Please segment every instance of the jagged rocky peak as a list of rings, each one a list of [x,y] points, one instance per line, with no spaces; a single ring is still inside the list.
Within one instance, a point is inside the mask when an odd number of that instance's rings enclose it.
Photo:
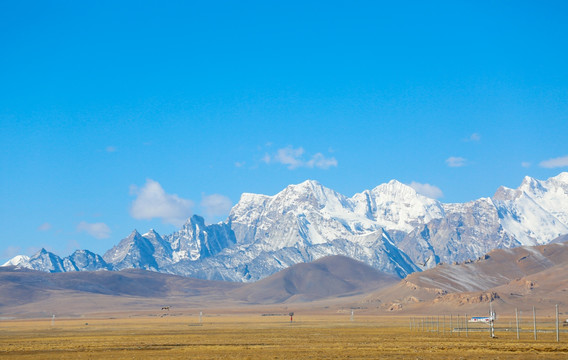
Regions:
[[[30,258],[29,263],[31,269],[41,270],[51,272],[61,272],[65,271],[62,260],[60,257],[48,251],[44,248],[43,248]]]
[[[497,190],[493,196],[493,200],[498,201],[511,201],[517,199],[522,193],[521,191],[513,189],[504,186],[500,186]]]
[[[128,239],[132,239],[138,237],[140,237],[141,236],[139,232],[135,229],[129,234]]]
[[[184,225],[185,226],[200,226],[205,227],[205,222],[204,218],[198,215],[192,215],[186,222]]]
[[[168,236],[163,239],[168,242],[171,248],[173,262],[177,262],[181,260],[188,260],[195,261],[201,258],[211,256],[236,243],[235,236],[229,223],[223,223],[206,225],[203,217],[196,215],[192,215],[186,222],[180,230]]]
[[[154,257],[155,250],[151,241],[141,236],[137,230],[133,230],[130,235],[104,254],[103,258],[107,263],[111,264],[114,269],[119,270],[127,268],[139,268],[151,270],[156,270],[159,268]]]
[[[86,271],[107,270],[111,270],[111,266],[107,264],[101,256],[90,251],[86,250],[76,250],[73,254],[63,259],[63,264],[66,271]]]

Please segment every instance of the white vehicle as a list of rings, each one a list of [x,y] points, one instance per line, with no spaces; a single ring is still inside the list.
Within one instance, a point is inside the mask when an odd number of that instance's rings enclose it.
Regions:
[[[489,325],[491,330],[491,337],[493,338],[495,337],[494,332],[494,323],[496,319],[496,314],[493,310],[492,308],[492,304],[490,301],[490,307],[489,316],[482,317],[478,316],[471,317],[469,321],[467,322],[476,323],[483,323]]]
[[[492,322],[496,319],[492,316],[489,316],[485,317],[471,317],[468,322],[475,323],[481,323],[490,324],[490,322]]]

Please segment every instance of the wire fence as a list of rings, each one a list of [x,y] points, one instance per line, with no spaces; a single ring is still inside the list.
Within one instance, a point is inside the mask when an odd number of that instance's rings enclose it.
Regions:
[[[488,337],[508,337],[520,340],[544,340],[560,342],[568,342],[568,318],[558,310],[558,304],[554,308],[554,315],[543,316],[538,314],[534,307],[530,309],[515,309],[507,313],[502,313],[497,316],[478,317],[465,313],[422,316],[413,316],[409,318],[409,326],[411,331],[422,332],[444,336],[457,336],[467,337],[471,334],[486,332]]]

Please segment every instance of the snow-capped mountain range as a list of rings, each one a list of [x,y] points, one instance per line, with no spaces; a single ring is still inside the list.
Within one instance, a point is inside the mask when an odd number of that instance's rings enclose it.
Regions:
[[[312,180],[289,186],[274,196],[245,193],[231,211],[227,221],[207,226],[201,216],[191,216],[179,231],[162,237],[152,230],[142,235],[135,230],[102,256],[82,249],[63,259],[43,249],[32,257],[18,255],[5,264],[51,272],[98,270],[119,270],[129,268],[139,268],[200,278],[239,281],[255,281],[295,264],[312,261],[330,255],[344,255],[364,262],[380,270],[403,277],[413,272],[431,268],[439,263],[461,262],[477,258],[494,249],[530,245],[547,244],[562,235],[568,234],[568,172],[544,181],[526,177],[518,189],[499,188],[492,198],[484,198],[466,203],[445,204],[418,194],[413,188],[394,180],[348,198]]]

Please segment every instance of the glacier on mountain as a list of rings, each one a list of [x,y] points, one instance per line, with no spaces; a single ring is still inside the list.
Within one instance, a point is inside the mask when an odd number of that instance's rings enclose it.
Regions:
[[[561,174],[544,181],[526,177],[518,189],[499,188],[492,198],[483,198],[465,203],[445,204],[418,194],[413,188],[394,180],[348,198],[312,180],[289,186],[274,196],[245,193],[231,211],[227,220],[218,224],[207,225],[202,217],[192,216],[178,231],[163,237],[152,230],[142,235],[135,230],[101,257],[85,250],[80,250],[63,259],[43,249],[32,257],[17,256],[5,264],[45,271],[118,270],[129,268],[139,268],[201,278],[237,281],[256,281],[299,262],[309,262],[328,255],[345,255],[364,262],[380,270],[403,277],[413,272],[431,268],[440,263],[461,262],[477,258],[494,249],[547,243],[562,235],[568,234],[568,173]]]

